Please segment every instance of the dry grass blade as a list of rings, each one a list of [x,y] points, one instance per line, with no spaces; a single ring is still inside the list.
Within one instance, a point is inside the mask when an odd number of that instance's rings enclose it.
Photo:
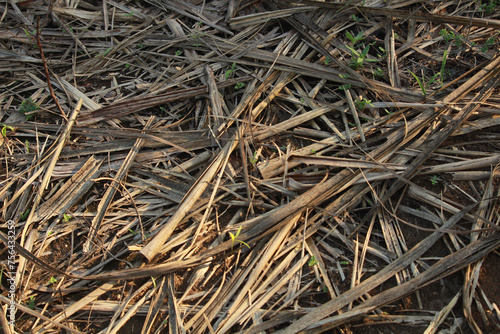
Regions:
[[[425,332],[498,332],[496,316],[500,302],[496,279],[500,274],[492,249],[498,246],[498,175],[500,131],[498,1],[426,2],[425,6],[414,1],[201,1],[12,1],[0,6],[0,152],[0,239],[7,247],[0,248],[0,284],[14,282],[17,310],[11,332],[69,331],[95,333],[204,333],[323,332],[331,330],[356,334],[380,330],[413,334]],[[61,118],[60,110],[74,112],[70,123]]]
[[[418,258],[430,248],[442,236],[443,232],[436,231],[402,256],[397,259],[376,274],[337,298],[317,308],[313,311],[304,316],[285,330],[281,330],[281,334],[290,333],[295,333],[317,322],[326,317],[370,290],[381,284],[407,266],[413,261]],[[441,228],[447,230],[457,223],[474,206],[470,206],[451,217]]]
[[[98,234],[102,222],[110,204],[120,184],[128,172],[131,166],[144,143],[144,139],[139,138],[130,151],[117,173],[112,183],[108,188],[105,194],[99,203],[97,214],[92,221],[89,237],[84,245],[83,252],[88,253],[91,249],[93,244]],[[145,127],[145,131],[151,126],[155,117],[151,117]]]

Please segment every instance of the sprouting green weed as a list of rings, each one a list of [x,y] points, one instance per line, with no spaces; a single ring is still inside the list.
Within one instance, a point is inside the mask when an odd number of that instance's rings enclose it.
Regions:
[[[3,137],[6,137],[7,133],[7,131],[12,131],[15,129],[11,126],[8,126],[2,123],[0,123],[0,126],[2,126],[2,128],[1,132]]]
[[[426,96],[426,87],[423,82],[416,74],[409,70],[408,70],[410,74],[414,77],[421,89],[422,95]]]
[[[125,66],[126,69],[128,69],[132,66],[131,65],[130,63],[126,63]]]
[[[152,275],[151,277],[153,284],[153,285],[156,290],[156,282],[154,277]]]
[[[347,74],[339,74],[339,77],[343,79],[348,79],[350,76]]]
[[[438,184],[438,179],[437,175],[435,175],[431,177],[430,180],[431,184],[434,185]]]
[[[233,87],[237,90],[238,90],[245,87],[245,84],[242,82],[237,82],[235,86]]]
[[[362,20],[362,19],[355,15],[356,14],[351,14],[350,17],[352,20],[358,22]]]
[[[349,64],[349,66],[355,70],[357,70],[361,67],[362,67],[365,61],[368,62],[377,62],[380,60],[378,59],[371,59],[367,57],[368,53],[370,49],[370,44],[369,44],[365,46],[361,52],[358,52],[355,48],[350,46],[346,46],[351,52],[351,60]]]
[[[255,164],[258,160],[257,156],[257,152],[256,150],[253,154],[252,159],[251,157],[250,161],[253,167],[254,165],[255,167]]]
[[[63,214],[63,218],[64,222],[69,222],[72,217],[70,214]]]
[[[31,209],[27,209],[23,214],[21,214],[20,220],[23,221],[27,219],[30,213]]]
[[[35,304],[35,298],[34,296],[30,296],[26,304],[27,304],[27,305],[30,309],[34,310]]]
[[[480,8],[482,12],[483,10],[486,14],[490,14],[495,13],[497,5],[499,4],[499,1],[495,0],[490,0],[489,2],[485,3],[482,4]]]
[[[339,89],[344,90],[344,91],[349,89],[351,88],[351,84],[346,84],[339,86]]]
[[[33,116],[28,113],[35,111],[39,109],[39,106],[33,101],[31,97],[22,102],[20,106],[19,111],[20,113],[26,116],[26,121],[30,120]]]
[[[313,155],[317,153],[318,152],[314,149],[311,149],[311,154],[313,154]]]
[[[126,14],[125,16],[130,18],[133,17],[134,13],[132,10],[131,12]]]
[[[127,230],[134,236],[138,235],[138,233],[131,229]]]
[[[235,71],[236,63],[232,63],[231,67],[227,70],[225,74],[225,78],[226,80],[231,77],[232,77]]]
[[[368,105],[373,107],[372,101],[364,98],[365,97],[360,96],[355,102],[355,106],[359,109],[361,110],[363,109]]]
[[[182,50],[176,50],[175,52],[175,56],[179,56],[182,55]]]
[[[140,43],[138,44],[137,45],[138,48],[143,48],[144,46],[144,44]]]
[[[51,284],[53,284],[57,282],[58,280],[54,277],[53,276],[49,279],[48,283]]]
[[[373,70],[373,74],[377,77],[381,77],[385,74],[384,73],[382,69],[378,67],[374,72]]]
[[[27,139],[25,142],[26,153],[29,154],[29,143]]]
[[[353,46],[358,42],[364,39],[366,37],[363,37],[364,31],[360,31],[356,36],[353,36],[348,30],[346,33],[346,37],[350,40]]]
[[[332,59],[331,58],[327,56],[324,61],[324,65],[329,65],[332,61]]]
[[[496,44],[496,38],[497,37],[493,36],[489,38],[488,38],[485,43],[483,47],[481,48],[481,52],[485,52],[489,50],[490,47]]]
[[[436,73],[426,82],[424,81],[425,79],[423,75],[421,79],[414,73],[412,71],[408,70],[410,74],[414,77],[418,84],[421,89],[422,95],[426,96],[427,94],[427,88],[436,81],[436,80],[439,76],[441,85],[443,85],[443,81],[445,69],[445,67],[447,59],[447,49],[443,54],[441,67],[440,72]]]
[[[107,49],[102,55],[102,57],[106,57],[108,53],[113,49],[111,47]]]
[[[456,35],[453,31],[449,31],[445,29],[442,29],[440,32],[440,36],[442,36],[445,41],[445,42],[449,42],[453,41],[457,47],[463,44],[463,36],[459,34]]]
[[[340,261],[338,262],[342,265],[348,265],[351,263],[349,261],[343,260],[344,261]]]
[[[314,266],[318,264],[317,259],[316,261],[315,256],[311,256],[310,260],[308,262],[308,266],[310,267]]]
[[[250,249],[250,246],[245,242],[241,240],[237,239],[240,234],[242,227],[243,226],[240,226],[236,233],[237,234],[234,234],[230,232],[229,233],[230,236],[232,241],[231,242],[231,250],[233,250],[233,248],[234,242],[238,242],[244,245]]]

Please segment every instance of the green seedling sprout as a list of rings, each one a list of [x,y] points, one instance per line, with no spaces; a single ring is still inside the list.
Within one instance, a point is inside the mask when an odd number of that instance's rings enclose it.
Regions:
[[[443,80],[445,68],[447,57],[447,49],[443,54],[441,67],[440,72],[437,73],[432,76],[426,84],[424,81],[424,77],[420,78],[414,73],[412,71],[408,70],[409,72],[416,80],[421,89],[422,95],[426,96],[427,94],[427,89],[431,84],[435,82],[437,77],[439,76],[441,85],[443,85]]]
[[[30,296],[29,300],[27,301],[27,305],[30,309],[34,310],[35,304],[35,298],[34,296]]]
[[[6,137],[7,133],[7,131],[12,131],[15,129],[11,126],[8,126],[2,123],[0,123],[0,124],[2,127],[2,128],[1,132],[3,137]]]
[[[57,282],[57,279],[56,278],[52,276],[48,282],[49,284],[53,284]]]
[[[21,215],[20,220],[23,221],[27,219],[31,210],[32,209],[28,209],[22,214]]]
[[[308,266],[310,267],[314,266],[318,264],[317,259],[316,261],[315,256],[311,256],[310,260],[308,262]]]
[[[232,63],[231,67],[227,70],[225,74],[225,78],[226,80],[231,77],[234,73],[236,65],[236,63]]]
[[[349,32],[347,30],[346,35],[346,37],[351,41],[352,45],[353,45],[360,41],[364,39],[363,35],[364,33],[364,31],[360,31],[355,37]]]
[[[437,175],[435,175],[431,177],[430,180],[430,181],[432,185],[436,185],[438,183],[438,179]]]
[[[237,90],[243,88],[244,88],[245,84],[242,82],[237,82],[235,86],[233,87]]]
[[[241,240],[237,239],[240,234],[242,227],[243,226],[240,226],[236,233],[237,234],[234,234],[230,232],[229,233],[230,236],[232,241],[231,242],[231,250],[233,250],[233,246],[235,241],[240,243],[244,245],[250,249],[250,246],[245,242]]]
[[[69,222],[72,217],[70,214],[63,214],[63,218],[64,222]]]

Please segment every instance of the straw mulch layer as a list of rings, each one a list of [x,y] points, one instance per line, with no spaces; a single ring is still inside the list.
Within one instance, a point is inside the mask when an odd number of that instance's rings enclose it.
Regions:
[[[349,1],[336,3],[315,1],[157,0],[133,1],[11,1],[0,3],[0,24],[1,230],[1,265],[0,326],[3,333],[323,333],[490,333],[500,330],[498,165],[500,160],[500,56],[500,4],[494,0],[426,2],[422,1]],[[9,287],[15,279],[16,314],[11,322]],[[9,244],[8,233],[13,230],[17,244]]]

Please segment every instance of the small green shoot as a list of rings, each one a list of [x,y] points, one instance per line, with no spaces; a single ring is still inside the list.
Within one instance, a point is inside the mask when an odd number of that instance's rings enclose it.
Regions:
[[[237,90],[238,90],[245,87],[245,84],[242,82],[237,82],[235,86],[233,87]]]
[[[332,61],[332,59],[331,58],[327,56],[324,61],[324,65],[329,65]]]
[[[258,160],[257,156],[257,152],[256,150],[253,154],[252,159],[251,157],[250,161],[253,167],[254,165],[255,167],[255,164]]]
[[[25,142],[26,153],[29,154],[30,153],[29,150],[29,143],[27,139]]]
[[[485,52],[489,50],[490,47],[496,44],[496,38],[497,37],[493,36],[489,38],[488,38],[485,43],[483,47],[481,48],[481,52]]]
[[[27,219],[30,213],[31,209],[27,209],[23,214],[21,214],[20,220],[23,221]]]
[[[144,44],[140,43],[138,44],[137,45],[138,48],[143,48],[144,46]]]
[[[367,105],[374,107],[373,106],[372,101],[364,98],[365,97],[360,96],[355,102],[355,106],[360,110],[364,109],[366,106]]]
[[[20,113],[26,116],[26,121],[30,120],[33,116],[27,113],[29,113],[35,111],[39,109],[39,106],[33,101],[31,97],[22,102],[20,107],[19,110]]]
[[[57,282],[58,280],[54,277],[53,276],[49,279],[48,283],[51,284],[53,284]]]
[[[235,70],[236,64],[237,63],[232,63],[231,67],[227,70],[225,74],[225,78],[226,80],[231,77],[233,76]]]
[[[175,52],[175,56],[181,56],[182,54],[182,50],[176,50]]]
[[[370,49],[370,44],[369,44],[364,47],[360,54],[357,50],[350,46],[346,46],[351,52],[351,60],[349,64],[349,66],[355,70],[357,70],[361,67],[362,67],[365,61],[368,62],[377,62],[380,60],[378,59],[371,59],[367,58],[368,53]]]
[[[315,256],[311,256],[310,260],[308,262],[308,266],[311,267],[312,267],[318,264],[317,259],[316,261]]]
[[[362,19],[355,15],[356,14],[351,14],[350,17],[352,20],[358,22],[362,20]]]
[[[102,55],[102,57],[106,57],[108,53],[113,49],[111,47],[107,49]]]
[[[126,14],[125,16],[130,18],[133,17],[134,13],[132,10],[131,12]]]
[[[351,84],[346,84],[339,86],[340,89],[345,91],[346,90],[350,89],[351,88]]]
[[[360,31],[355,37],[349,32],[347,30],[346,35],[346,37],[350,40],[353,46],[358,42],[364,39],[366,37],[363,37],[364,31]]]
[[[350,76],[347,74],[339,74],[339,77],[343,79],[348,79]]]
[[[412,71],[408,70],[410,74],[414,77],[421,89],[422,95],[426,96],[427,94],[427,89],[431,84],[435,82],[438,76],[440,77],[440,81],[441,85],[443,85],[443,81],[445,68],[447,57],[447,49],[443,54],[442,62],[440,72],[436,73],[429,79],[427,83],[424,82],[424,77],[420,78],[414,73]]]
[[[445,42],[449,42],[453,41],[457,47],[463,44],[463,36],[459,34],[456,35],[453,31],[449,31],[445,29],[442,29],[440,32],[440,36],[442,36],[445,41]]]
[[[351,263],[349,261],[343,260],[344,261],[340,261],[338,262],[342,265],[348,265]]]
[[[70,214],[63,214],[63,218],[64,222],[69,222],[72,217]]]
[[[377,70],[373,71],[373,74],[377,77],[382,77],[384,74],[383,70],[378,67]]]
[[[127,63],[126,62],[125,67],[126,69],[130,68],[131,64]]]
[[[27,301],[27,305],[30,309],[34,310],[35,304],[35,298],[34,296],[30,296],[29,300]]]
[[[156,282],[154,277],[152,275],[151,277],[153,284],[153,285],[156,290]]]
[[[2,128],[1,132],[3,137],[6,137],[7,133],[7,131],[12,131],[15,129],[11,126],[8,126],[2,123],[0,123],[0,124],[2,127]]]
[[[431,184],[434,185],[438,184],[438,179],[437,175],[435,175],[431,177],[430,180]]]
[[[481,6],[481,11],[483,11],[487,14],[490,14],[495,13],[496,9],[496,6],[500,3],[496,0],[491,0],[487,3],[483,3]]]
[[[131,229],[127,230],[134,236],[135,236],[139,234]]]
[[[240,234],[242,227],[243,226],[240,226],[236,233],[237,234],[234,234],[230,232],[229,233],[230,236],[232,241],[231,242],[231,250],[233,250],[233,248],[234,242],[238,242],[244,245],[250,249],[250,246],[245,242],[241,240],[237,239]]]

